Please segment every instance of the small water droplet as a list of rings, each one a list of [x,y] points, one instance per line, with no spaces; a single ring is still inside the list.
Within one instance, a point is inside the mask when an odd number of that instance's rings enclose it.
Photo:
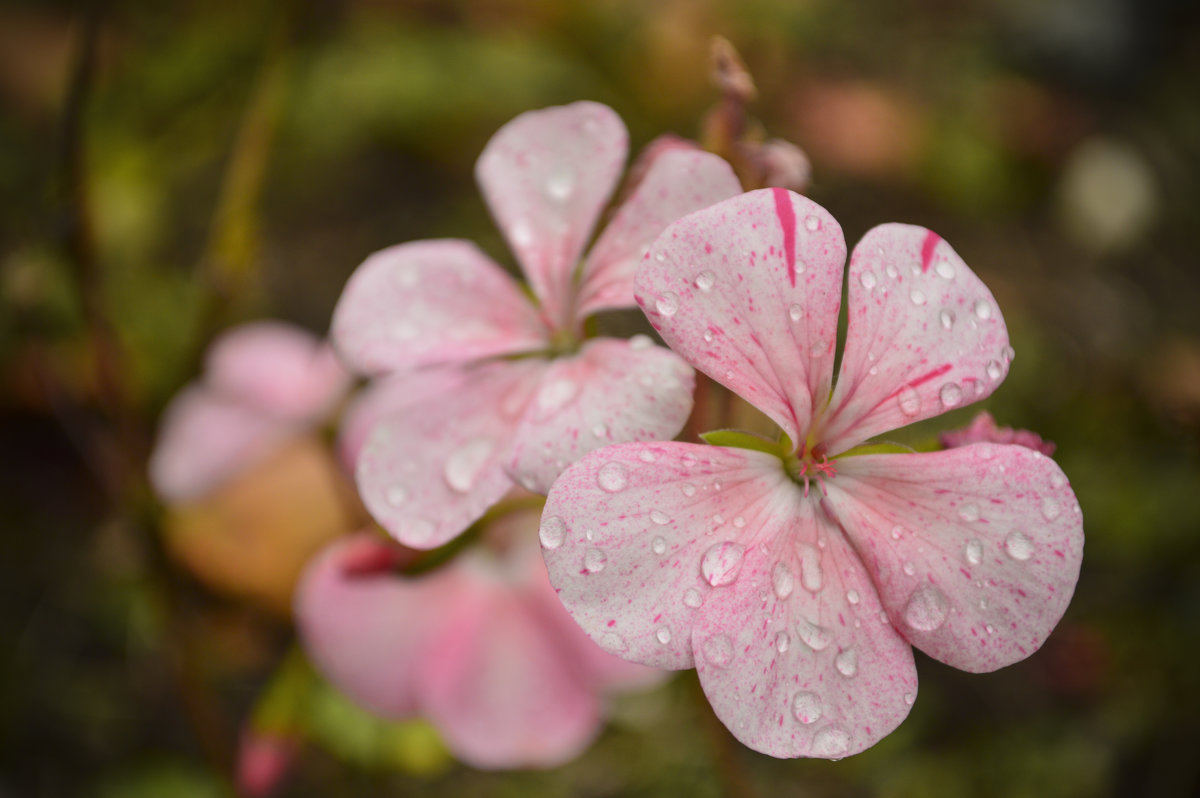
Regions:
[[[668,318],[674,316],[678,310],[680,301],[678,295],[672,292],[665,292],[656,300],[656,308],[659,314]]]
[[[1005,550],[1008,555],[1015,560],[1020,561],[1025,561],[1031,558],[1034,552],[1034,545],[1031,539],[1019,530],[1014,530],[1005,538]]]
[[[793,592],[795,583],[794,575],[789,567],[783,561],[779,561],[775,565],[772,571],[772,585],[776,596],[780,599],[785,599]]]
[[[939,260],[935,268],[936,273],[941,277],[948,280],[953,279],[955,275],[955,270],[951,264],[944,260]]]
[[[718,634],[706,639],[702,645],[702,650],[707,661],[716,666],[721,667],[727,667],[733,658],[733,647],[730,638],[723,634]]]
[[[649,517],[652,522],[658,525],[665,525],[671,522],[671,518],[661,510],[655,509],[651,511]]]
[[[939,318],[942,328],[949,331],[953,326],[956,320],[956,315],[954,311],[950,309],[942,309],[939,313]]]
[[[807,265],[803,259],[797,258],[795,262],[795,270],[797,274],[801,274],[805,272]]]
[[[591,431],[594,437],[598,439],[602,439],[608,436],[608,426],[602,423],[593,424]]]
[[[939,398],[942,404],[947,410],[958,406],[962,402],[963,396],[961,387],[955,383],[951,382],[943,385],[939,392]]]
[[[559,201],[564,201],[569,198],[574,188],[574,181],[573,176],[570,171],[565,168],[561,168],[548,178],[545,187],[547,195],[552,199]]]
[[[803,308],[798,304],[791,304],[788,310],[789,318],[794,322],[800,321],[803,317]]]
[[[611,653],[619,653],[628,649],[628,644],[622,636],[613,632],[605,632],[601,637],[598,643],[602,648]]]
[[[689,483],[683,483],[681,486],[681,491],[686,497],[690,497],[694,496],[696,492],[696,488],[693,484]]]
[[[665,262],[666,258],[665,252],[659,251],[654,256],[655,260],[659,262]]]
[[[891,536],[894,540],[898,540],[902,537],[905,532],[905,530],[901,525],[897,525],[892,528],[891,532]]]
[[[699,608],[702,603],[702,596],[699,590],[695,588],[688,588],[685,592],[683,598],[683,603],[690,608]]]
[[[725,523],[724,517],[719,513],[712,515],[712,521],[714,528],[719,526]]]
[[[921,400],[916,390],[910,386],[905,385],[898,393],[897,398],[898,404],[901,411],[904,415],[911,417],[915,416],[919,413],[921,405]]]
[[[877,283],[877,279],[874,273],[869,271],[864,271],[860,276],[860,282],[863,288],[869,291],[874,288]]]
[[[1051,521],[1057,518],[1061,513],[1061,508],[1059,504],[1054,498],[1048,496],[1042,499],[1041,506],[1041,512],[1043,516],[1047,521]]]
[[[643,334],[636,334],[629,339],[629,345],[632,350],[637,351],[642,351],[650,348],[654,346],[654,342],[650,337]]]
[[[661,555],[665,553],[667,547],[667,543],[664,537],[660,536],[656,536],[652,541],[651,547],[654,553],[658,555]]]
[[[628,485],[628,469],[620,462],[608,462],[597,471],[597,483],[601,489],[609,493],[616,493],[625,489]]]
[[[925,294],[920,290],[915,288],[910,291],[910,299],[915,306],[922,306],[927,302]]]
[[[805,218],[804,223],[805,228],[810,232],[814,232],[820,229],[821,225],[821,220],[815,215],[810,215]]]
[[[804,543],[798,543],[796,549],[800,562],[801,582],[805,589],[813,593],[819,592],[823,582],[823,575],[820,564],[820,552],[810,544]]]
[[[1064,475],[1056,472],[1051,475],[1050,479],[1050,483],[1053,488],[1058,489],[1064,487],[1066,484],[1066,479]]]
[[[1007,362],[1011,363],[1015,357],[1015,350],[1010,346],[1006,346],[1002,351],[1002,355]]]
[[[1004,373],[1003,368],[998,361],[992,360],[987,363],[985,368],[988,378],[993,381],[997,381],[1000,380]]]
[[[665,645],[669,644],[671,637],[670,629],[666,626],[661,626],[656,630],[655,635],[656,638],[660,644]]]
[[[889,278],[895,279],[898,277],[899,273],[897,269],[894,264],[888,263],[885,268],[885,272]]]
[[[712,271],[706,270],[699,273],[695,279],[695,285],[702,291],[707,292],[711,290],[715,284],[716,278]]]
[[[798,722],[808,725],[819,720],[822,714],[821,702],[818,696],[812,692],[802,691],[794,696],[791,703],[791,712]]]
[[[457,448],[446,460],[443,473],[445,480],[452,489],[460,493],[465,493],[473,488],[488,458],[495,449],[495,442],[486,438],[476,438]]]
[[[958,514],[961,519],[966,522],[975,522],[979,520],[980,516],[980,512],[978,506],[972,503],[968,503],[961,506],[958,510]]]
[[[973,312],[979,319],[984,320],[990,319],[992,315],[992,308],[989,302],[984,299],[978,299],[973,305]]]
[[[698,458],[689,452],[684,454],[680,459],[685,468],[689,469],[695,467],[698,463]]]
[[[907,705],[912,706],[915,702],[916,696],[913,692],[908,692],[904,694],[903,699]]]
[[[732,523],[735,527],[740,529],[746,527],[746,522],[743,516],[740,515],[735,517]]]
[[[825,650],[832,641],[832,635],[828,630],[801,617],[796,624],[797,635],[808,647],[815,651]]]
[[[842,651],[835,657],[834,664],[839,673],[848,678],[855,676],[857,673],[857,654],[855,649],[850,648]]]
[[[967,542],[964,552],[967,562],[972,565],[977,565],[981,562],[983,553],[983,547],[981,541],[973,539]]]
[[[715,587],[729,584],[736,580],[742,568],[745,550],[741,544],[731,541],[726,541],[712,545],[703,555],[700,566],[702,575],[709,584]]]
[[[837,757],[843,754],[848,750],[850,738],[849,733],[840,727],[830,726],[817,733],[813,740],[812,747],[813,754],[819,757],[828,758]]]
[[[903,564],[902,569],[905,574],[912,577],[915,573],[915,567],[913,563],[907,561]]]
[[[646,463],[652,463],[656,461],[657,455],[650,449],[643,448],[639,450],[638,455],[639,460]]]
[[[714,336],[712,330],[705,330],[703,337],[706,343],[712,343]]]
[[[532,226],[525,220],[518,220],[513,225],[511,229],[511,233],[513,244],[517,247],[524,247],[533,243],[535,237]]]
[[[849,604],[854,605],[859,604],[860,600],[860,596],[858,592],[853,589],[849,589],[846,594],[846,598]]]
[[[723,482],[719,479],[714,479],[713,484],[712,482],[712,487],[714,491],[720,491],[723,486]]]
[[[603,570],[607,562],[607,556],[605,552],[599,549],[592,548],[585,553],[584,560],[584,567],[590,573],[598,573]]]
[[[394,485],[386,489],[385,499],[391,506],[396,507],[403,505],[406,500],[408,495],[406,489],[402,486],[398,485]]]
[[[775,641],[776,650],[780,653],[784,653],[790,648],[790,637],[786,631],[781,631],[776,634]]]
[[[937,588],[931,585],[924,585],[915,591],[911,596],[906,607],[904,617],[907,624],[915,630],[928,632],[933,631],[942,626],[945,621],[948,610],[948,602],[944,594]]]
[[[550,516],[543,519],[539,531],[539,538],[544,547],[551,550],[556,549],[564,542],[567,532],[567,526],[564,520],[558,516]]]
[[[595,536],[595,530],[591,528],[587,528],[584,535],[586,540],[590,542],[594,540]]]

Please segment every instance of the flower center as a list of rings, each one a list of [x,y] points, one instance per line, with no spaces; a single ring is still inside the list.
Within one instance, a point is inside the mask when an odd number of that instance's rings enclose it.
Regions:
[[[810,449],[806,444],[798,452],[786,454],[782,458],[786,472],[793,481],[803,486],[805,498],[809,495],[811,484],[815,482],[823,494],[827,495],[824,482],[826,478],[833,478],[836,474],[836,461],[831,462],[821,446]]]

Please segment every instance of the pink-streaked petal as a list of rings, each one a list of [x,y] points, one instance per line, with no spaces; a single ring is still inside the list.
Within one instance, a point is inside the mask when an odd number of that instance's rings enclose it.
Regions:
[[[697,617],[692,637],[699,678],[716,714],[742,743],[769,756],[838,758],[864,750],[892,731],[907,715],[915,698],[917,679],[911,647],[888,622],[864,565],[814,497],[805,498],[796,484],[783,484],[746,519],[745,552],[737,579],[711,591]]]
[[[514,486],[504,466],[511,460],[514,432],[546,366],[544,360],[506,361],[439,373],[438,392],[432,393],[422,383],[430,375],[420,372],[395,379],[382,399],[403,399],[405,383],[411,384],[417,400],[396,406],[372,427],[359,453],[355,473],[360,495],[369,513],[400,542],[417,549],[432,549],[455,538]]]
[[[841,228],[826,210],[805,198],[778,188],[747,193],[697,212],[669,226],[657,240],[636,274],[636,299],[669,346],[698,368],[765,412],[799,445],[807,432],[815,405],[826,398],[831,380],[845,250]]]
[[[577,263],[599,215],[615,187],[628,151],[627,131],[619,118],[610,108],[590,101],[528,112],[514,118],[492,137],[476,164],[476,177],[491,211],[542,304],[545,316],[556,327],[566,326],[570,321],[572,283]]]
[[[462,591],[460,581],[452,572],[440,571],[420,579],[404,580],[389,572],[363,573],[359,567],[371,548],[379,548],[381,560],[394,545],[368,534],[360,534],[334,543],[321,552],[308,567],[295,593],[295,613],[299,634],[311,661],[328,680],[359,704],[382,716],[402,719],[418,712],[420,696],[414,680],[431,639],[457,611]]]
[[[292,425],[265,413],[215,395],[205,388],[193,385],[185,388],[172,400],[164,412],[155,446],[149,461],[149,478],[157,494],[165,501],[178,502],[198,499],[247,467],[261,460],[296,430]]]
[[[1083,548],[1082,519],[1076,499],[1061,469],[1049,457],[1020,446],[983,443],[927,454],[863,455],[839,460],[839,474],[829,482],[829,503],[871,573],[891,620],[913,645],[951,666],[974,672],[991,671],[1027,657],[1040,647],[1065,611],[1078,578]]]
[[[950,449],[981,442],[1012,444],[1032,449],[1048,456],[1052,456],[1056,448],[1055,442],[1045,440],[1033,431],[1008,427],[999,427],[990,413],[982,410],[967,427],[940,433],[939,440],[943,448]]]
[[[478,568],[469,580],[463,579],[456,612],[447,616],[433,645],[428,650],[420,676],[422,706],[451,749],[462,760],[479,768],[551,767],[566,762],[583,751],[601,727],[600,703],[586,676],[576,666],[570,651],[530,608],[526,597]],[[454,566],[468,572],[475,564],[469,562]]]
[[[716,155],[692,149],[676,148],[664,152],[655,159],[631,196],[620,208],[600,237],[585,261],[576,315],[583,318],[598,310],[634,306],[633,284],[635,271],[654,240],[668,224],[690,213],[741,193],[741,187],[729,164]]]
[[[206,384],[215,391],[268,413],[291,419],[315,421],[329,413],[349,387],[350,378],[328,345],[304,329],[278,321],[261,321],[243,325],[225,332],[209,348],[206,360]]]
[[[525,297],[515,281],[472,243],[459,240],[429,240],[402,244],[374,253],[351,275],[334,311],[330,335],[344,363],[364,375],[403,371],[434,364],[461,363],[489,356],[536,350],[545,347],[547,332],[531,303]]]
[[[820,436],[830,454],[843,451],[875,435],[982,399],[991,394],[1006,375],[1012,355],[1004,322],[992,294],[943,239],[922,227],[887,223],[870,230],[853,251],[849,271],[847,343],[837,384]]]
[[[628,340],[596,339],[587,342],[576,356],[555,360],[546,372],[516,434],[510,470],[517,480],[530,491],[545,493],[564,468],[592,450],[614,443],[671,439],[681,430],[691,411],[695,374],[681,358],[642,335]]]
[[[681,669],[694,665],[691,639],[694,620],[707,595],[730,574],[737,541],[763,501],[788,481],[776,457],[755,451],[670,442],[617,445],[594,452],[565,471],[552,488],[545,507],[539,534],[551,581],[570,615],[599,646],[628,660],[660,668]]]

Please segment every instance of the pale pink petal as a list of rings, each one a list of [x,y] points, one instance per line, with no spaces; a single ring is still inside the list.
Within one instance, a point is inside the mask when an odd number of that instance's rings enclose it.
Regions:
[[[670,439],[680,431],[691,411],[695,374],[681,358],[642,335],[629,340],[595,339],[586,342],[576,356],[556,359],[545,373],[516,434],[510,470],[522,485],[533,492],[545,493],[563,468],[593,450],[613,443]]]
[[[525,298],[516,282],[472,243],[459,240],[429,240],[402,244],[372,254],[350,277],[333,313],[331,339],[345,363],[358,372],[369,374],[408,370],[434,364],[461,363],[488,356],[535,350],[545,347],[547,332],[530,302]]]
[[[563,472],[548,496],[539,533],[551,581],[570,615],[599,646],[628,660],[660,668],[679,669],[693,667],[692,625],[706,596],[731,573],[737,548],[733,543],[760,515],[762,503],[776,490],[790,484],[776,457],[756,451],[670,442],[616,445],[594,452]]]
[[[206,388],[193,385],[185,388],[172,400],[163,413],[156,442],[148,466],[150,481],[159,497],[166,501],[177,502],[197,499],[270,453],[296,429],[284,421],[236,402],[215,395]]]
[[[576,313],[577,318],[583,318],[598,310],[634,306],[633,284],[635,271],[654,240],[668,224],[690,213],[741,193],[741,187],[729,164],[716,155],[688,148],[675,148],[661,154],[655,159],[631,196],[620,208],[600,237],[585,261]]]
[[[262,411],[290,419],[316,421],[330,412],[349,387],[350,378],[328,345],[304,329],[278,321],[261,321],[246,324],[227,331],[214,341],[207,353],[205,375],[206,384],[222,395],[234,398]]]
[[[445,616],[436,639],[426,654],[420,677],[421,705],[455,755],[469,764],[483,768],[550,767],[567,761],[582,752],[601,728],[600,703],[585,674],[577,668],[570,651],[528,606],[528,600],[476,563],[467,561],[453,567],[475,573],[462,581],[455,611]]]
[[[527,112],[513,119],[492,137],[476,164],[476,178],[492,213],[541,302],[547,318],[556,328],[567,326],[571,317],[570,298],[575,267],[599,215],[615,186],[628,152],[627,132],[618,116],[608,107],[592,102],[579,102],[568,105]]]
[[[312,560],[298,586],[294,599],[297,628],[310,660],[329,681],[362,706],[384,717],[403,718],[419,712],[420,693],[414,681],[431,639],[458,610],[462,579],[447,569],[419,579],[402,579],[387,570],[365,573],[361,562],[370,559],[371,549],[382,549],[376,559],[383,560],[394,545],[365,533],[333,543]]]
[[[746,399],[776,421],[797,445],[802,442],[815,408],[825,401],[831,380],[845,250],[841,228],[828,212],[808,199],[781,189],[765,189],[744,194],[697,212],[669,226],[657,240],[636,276],[637,300],[669,346],[702,371]]]
[[[820,436],[830,454],[841,452],[875,435],[990,396],[1005,376],[1012,356],[1005,325],[991,293],[942,238],[922,227],[887,223],[870,230],[853,251],[848,277],[848,333],[837,385]]]
[[[505,468],[512,455],[513,435],[546,364],[542,359],[492,363],[448,375],[446,390],[432,395],[423,384],[428,375],[420,372],[407,377],[418,400],[396,408],[373,426],[359,453],[355,473],[358,490],[369,513],[400,542],[417,549],[433,549],[455,538],[514,486]],[[396,397],[403,392],[394,384],[387,389]]]
[[[737,578],[711,591],[698,614],[692,636],[699,679],[717,715],[742,743],[770,756],[838,758],[864,750],[889,733],[907,716],[916,694],[917,679],[911,647],[889,623],[861,560],[813,497],[805,498],[796,484],[783,484],[747,518],[747,533],[736,541],[745,548]]]
[[[975,672],[990,671],[1024,658],[1040,647],[1067,608],[1078,577],[1083,547],[1082,519],[1077,501],[1063,473],[1050,458],[1021,446],[981,443],[936,453],[856,456],[840,459],[838,476],[828,482],[828,502],[869,569],[892,621],[913,645],[953,667]]]

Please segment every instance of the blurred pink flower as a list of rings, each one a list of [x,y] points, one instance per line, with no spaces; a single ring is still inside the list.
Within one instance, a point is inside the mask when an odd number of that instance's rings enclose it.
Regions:
[[[449,749],[464,762],[485,769],[557,766],[582,752],[600,730],[604,715],[604,694],[614,689],[644,687],[660,682],[665,673],[629,663],[597,649],[568,617],[551,588],[534,538],[538,515],[527,509],[509,514],[488,526],[487,539],[502,546],[501,554],[485,546],[474,546],[447,565],[421,577],[405,578],[389,570],[402,551],[392,543],[364,533],[332,544],[312,562],[297,592],[296,611],[301,638],[315,666],[337,687],[362,706],[382,716],[398,720],[423,715],[438,729]]]
[[[245,730],[242,735],[237,752],[236,779],[238,794],[252,798],[265,798],[277,790],[286,776],[296,755],[298,746],[296,741],[288,737]]]
[[[1044,440],[1035,432],[1007,427],[998,427],[990,413],[982,410],[966,428],[940,433],[939,439],[942,446],[948,449],[955,448],[973,443],[984,442],[1010,444],[1027,447],[1050,457],[1057,446],[1051,441]]]
[[[1058,465],[1040,453],[1021,446],[980,443],[929,454],[871,454],[854,448],[881,433],[984,398],[1002,381],[1012,356],[1004,323],[989,291],[944,241],[924,228],[890,223],[870,230],[854,250],[848,270],[848,331],[836,386],[833,368],[846,248],[840,226],[823,207],[782,189],[751,192],[691,215],[665,229],[636,277],[637,299],[666,341],[689,362],[746,399],[778,424],[787,436],[779,444],[731,432],[713,435],[741,448],[673,443],[629,443],[595,451],[565,471],[549,493],[540,534],[551,580],[571,615],[603,648],[637,662],[665,668],[695,668],[715,712],[742,743],[773,756],[838,758],[868,748],[901,723],[915,699],[918,681],[911,647],[968,672],[991,671],[1035,652],[1062,615],[1074,590],[1082,555],[1082,520],[1076,499]]]
[[[360,372],[387,377],[359,402],[349,419],[342,452],[355,463],[358,488],[369,511],[398,541],[417,548],[434,548],[455,537],[518,482],[543,494],[563,467],[599,446],[614,442],[670,438],[678,432],[690,411],[693,372],[680,358],[646,338],[580,340],[583,321],[595,311],[633,306],[632,276],[648,245],[670,221],[741,191],[729,166],[718,157],[684,146],[664,146],[582,262],[580,255],[619,177],[627,152],[627,133],[613,110],[595,103],[583,102],[523,114],[505,125],[489,142],[476,165],[476,176],[488,204],[540,304],[531,303],[518,283],[474,245],[457,239],[409,242],[373,254],[352,275],[334,313],[332,337],[345,362]]]

